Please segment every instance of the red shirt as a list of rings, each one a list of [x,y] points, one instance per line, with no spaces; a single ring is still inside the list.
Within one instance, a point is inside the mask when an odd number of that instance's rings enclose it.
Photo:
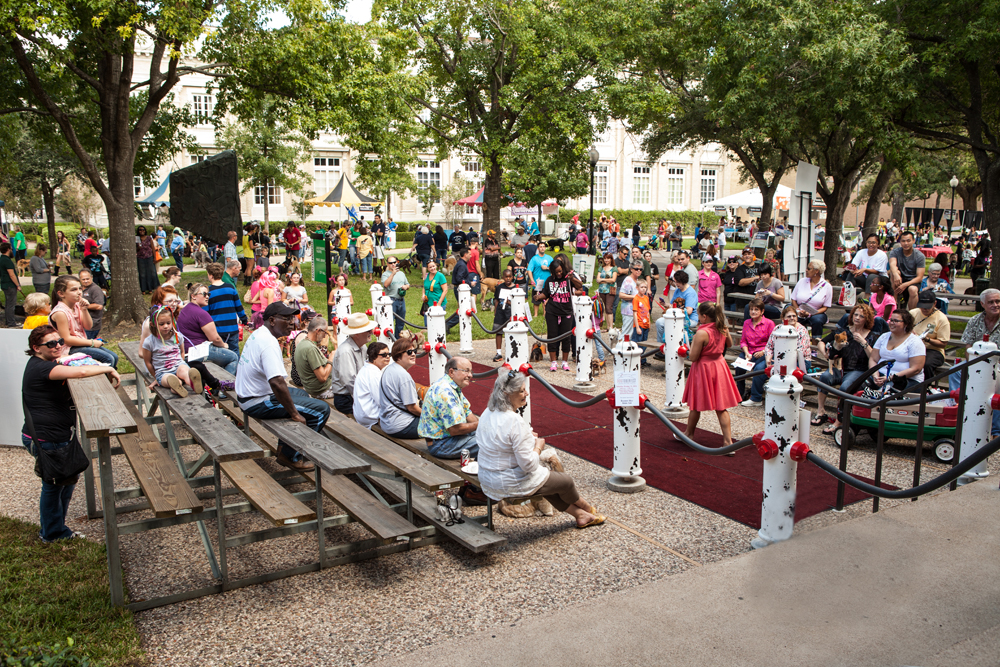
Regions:
[[[84,243],[84,257],[88,257],[93,254],[97,254],[98,243],[92,238],[88,238]]]
[[[745,347],[749,350],[751,354],[764,350],[767,344],[769,338],[776,326],[774,322],[766,317],[762,317],[760,323],[754,326],[751,319],[745,320],[743,324],[740,345]]]
[[[299,228],[292,226],[294,227],[286,228],[284,235],[284,240],[287,248],[291,250],[299,250],[301,235]]]
[[[470,249],[467,264],[468,271],[474,273],[479,274],[479,270],[478,270],[480,254],[478,249]]]

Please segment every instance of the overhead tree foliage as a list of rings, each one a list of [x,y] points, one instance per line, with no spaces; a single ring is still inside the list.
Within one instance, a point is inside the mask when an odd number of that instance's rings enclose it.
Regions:
[[[604,64],[599,56],[605,27],[590,1],[548,0],[381,0],[373,6],[373,15],[387,31],[379,49],[413,68],[413,84],[397,93],[432,136],[439,152],[479,156],[486,174],[484,227],[498,230],[505,171],[513,168],[520,141],[537,131],[562,138],[566,150],[549,156],[555,171],[567,173],[586,164],[580,161],[607,120],[599,85]],[[540,188],[541,182],[529,184]]]
[[[987,228],[993,241],[1000,238],[1000,29],[1000,0],[957,0],[945,3],[917,0],[913,2],[890,2],[877,5],[887,20],[906,35],[907,47],[917,63],[911,78],[918,94],[894,116],[897,125],[939,145],[960,147],[970,152],[975,162],[982,188],[983,208]],[[1000,287],[1000,253],[994,252],[990,285],[995,288]]]

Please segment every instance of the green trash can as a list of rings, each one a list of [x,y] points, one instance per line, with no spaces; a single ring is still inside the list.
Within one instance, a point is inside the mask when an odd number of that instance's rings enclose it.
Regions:
[[[325,231],[319,230],[312,233],[313,248],[312,257],[312,268],[313,280],[323,285],[327,285],[327,256],[328,246],[326,239]]]

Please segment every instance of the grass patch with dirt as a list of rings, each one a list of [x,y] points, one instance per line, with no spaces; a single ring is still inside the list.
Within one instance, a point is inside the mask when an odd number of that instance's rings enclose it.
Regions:
[[[141,665],[146,663],[131,611],[111,606],[105,545],[77,538],[45,545],[38,537],[39,525],[0,515],[0,637],[0,664],[51,664],[55,665],[86,664],[82,659],[85,655],[97,665]],[[18,655],[18,649],[38,644],[44,647],[60,644],[65,648],[68,637],[74,642],[66,656],[54,662],[24,662],[7,654]],[[58,651],[49,649],[50,655]]]

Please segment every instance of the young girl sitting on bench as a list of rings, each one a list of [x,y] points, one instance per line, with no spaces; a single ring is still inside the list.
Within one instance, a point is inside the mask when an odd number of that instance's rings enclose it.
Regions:
[[[148,386],[150,390],[159,385],[168,387],[180,397],[185,397],[189,394],[185,386],[190,386],[197,395],[203,391],[201,373],[196,369],[190,368],[184,360],[186,338],[177,331],[173,311],[163,306],[155,306],[151,308],[150,319],[153,325],[154,332],[143,341],[142,352],[147,369],[157,379]]]

